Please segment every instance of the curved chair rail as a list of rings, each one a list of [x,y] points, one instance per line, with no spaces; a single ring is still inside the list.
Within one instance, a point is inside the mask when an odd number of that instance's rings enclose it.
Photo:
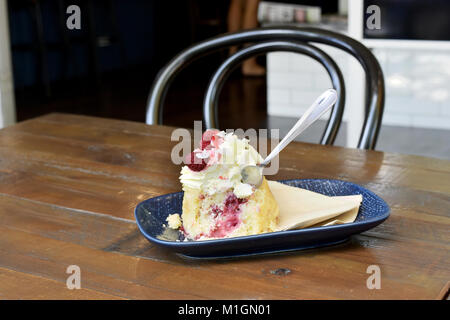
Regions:
[[[333,86],[338,93],[338,100],[332,110],[325,130],[321,139],[321,144],[333,144],[335,140],[341,122],[345,104],[345,86],[343,77],[339,68],[331,57],[323,51],[316,47],[305,43],[290,42],[284,41],[272,41],[260,43],[244,48],[228,58],[218,69],[209,82],[208,88],[205,97],[203,109],[206,128],[219,128],[218,117],[218,98],[225,82],[234,69],[242,62],[251,57],[273,51],[286,51],[300,53],[310,57],[322,64],[330,76]]]
[[[159,73],[152,87],[148,102],[146,120],[147,124],[161,124],[163,103],[168,87],[173,79],[183,68],[196,59],[208,53],[227,47],[244,43],[267,41],[293,41],[321,43],[339,48],[354,56],[362,66],[366,73],[367,111],[357,148],[366,149],[374,149],[381,124],[384,105],[384,81],[382,71],[378,62],[369,49],[357,41],[347,36],[327,30],[313,28],[275,27],[266,28],[254,29],[221,35],[201,42],[186,49],[173,58]]]

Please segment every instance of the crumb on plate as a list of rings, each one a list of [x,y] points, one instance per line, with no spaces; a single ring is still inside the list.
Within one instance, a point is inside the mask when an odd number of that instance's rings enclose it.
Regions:
[[[174,229],[178,229],[180,228],[182,224],[180,215],[178,213],[176,214],[172,214],[167,217],[166,220],[168,223],[169,228]]]

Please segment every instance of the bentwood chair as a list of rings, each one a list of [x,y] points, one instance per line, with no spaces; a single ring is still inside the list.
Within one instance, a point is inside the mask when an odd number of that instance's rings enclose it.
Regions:
[[[245,48],[237,52],[221,64],[209,82],[204,101],[204,120],[207,128],[218,128],[218,121],[217,110],[218,98],[225,81],[234,69],[247,58],[273,51],[288,51],[306,55],[322,64],[330,77],[333,86],[338,93],[339,98],[332,110],[320,143],[325,144],[333,144],[339,129],[345,105],[345,86],[342,74],[338,66],[328,54],[310,43],[320,43],[338,48],[354,56],[363,67],[366,77],[366,114],[358,144],[359,149],[374,149],[381,125],[384,106],[384,80],[382,71],[378,62],[370,50],[359,42],[347,36],[327,30],[312,28],[275,27],[255,29],[225,34],[203,41],[184,50],[171,60],[159,73],[154,83],[149,96],[146,119],[146,124],[162,124],[162,110],[165,96],[169,85],[176,75],[191,62],[209,53],[231,46],[247,44]]]

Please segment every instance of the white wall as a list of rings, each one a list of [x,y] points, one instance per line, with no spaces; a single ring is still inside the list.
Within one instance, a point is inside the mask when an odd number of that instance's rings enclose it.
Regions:
[[[13,80],[11,64],[10,44],[9,37],[8,13],[7,9],[6,0],[0,0],[0,128],[10,125],[15,123],[16,119],[15,114],[15,105],[13,85]]]
[[[385,112],[383,120],[383,124],[413,127],[445,129],[450,129],[450,51],[443,50],[437,51],[422,49],[378,48],[372,49],[380,63],[384,73],[386,85],[386,93]]]
[[[450,53],[445,51],[435,51],[420,49],[376,48],[372,51],[379,61],[384,73],[386,90],[385,111],[382,124],[391,125],[443,129],[450,129]],[[297,117],[302,114],[313,100],[325,89],[331,86],[329,78],[322,66],[308,57],[290,53],[277,52],[268,54],[268,111],[270,115]],[[336,60],[344,74],[348,95],[352,93],[360,83],[355,80],[349,66],[354,58],[347,58],[345,53],[335,49],[327,49],[331,56]],[[344,120],[348,120],[350,111],[347,103]]]
[[[348,4],[348,35],[362,42],[373,51],[380,63],[385,77],[386,94],[383,124],[410,127],[445,129],[450,129],[450,41],[396,41],[362,40],[363,10],[362,0],[350,0]],[[268,86],[268,115],[299,117],[314,99],[325,89],[330,87],[331,83],[325,71],[320,64],[309,58],[291,53],[276,52],[268,54],[267,76]],[[352,147],[356,146],[363,120],[364,104],[364,75],[356,60],[340,50],[323,46],[318,46],[332,56],[343,72],[346,86],[347,100],[343,119],[348,123],[347,138],[347,146]]]

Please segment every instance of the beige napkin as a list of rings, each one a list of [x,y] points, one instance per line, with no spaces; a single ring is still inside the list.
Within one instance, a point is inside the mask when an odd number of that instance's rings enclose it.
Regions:
[[[325,226],[353,222],[356,218],[362,199],[362,195],[331,197],[299,188],[289,186],[273,181],[268,181],[269,187],[275,198],[279,206],[280,212],[278,227],[279,231],[283,230],[304,228],[312,226]]]

